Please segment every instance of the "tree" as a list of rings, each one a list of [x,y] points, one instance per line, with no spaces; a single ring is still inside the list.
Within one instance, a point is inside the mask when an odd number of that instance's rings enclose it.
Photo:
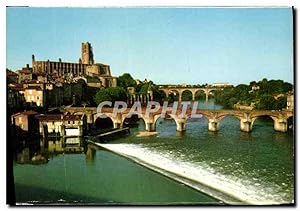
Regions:
[[[121,87],[109,87],[111,88],[103,89],[99,90],[96,94],[94,98],[95,103],[98,104],[105,101],[110,101],[114,103],[116,101],[126,101],[127,99],[127,95],[125,90]]]
[[[136,83],[135,81],[129,73],[125,73],[121,76],[119,76],[119,78],[117,80],[118,86],[123,87],[126,91],[128,87],[136,87]]]
[[[274,106],[274,101],[276,100],[272,97],[273,96],[269,94],[266,94],[262,95],[258,104],[257,107],[259,109],[272,110]]]
[[[192,93],[188,91],[184,91],[182,94],[182,101],[191,101],[192,99]]]
[[[155,87],[152,91],[153,91],[153,96],[155,101],[162,102],[164,100],[166,100],[166,95],[163,91],[159,90]]]
[[[287,98],[285,97],[282,97],[278,98],[278,99],[274,101],[273,108],[275,110],[281,110],[287,106]]]
[[[224,106],[224,108],[233,108],[233,105],[238,102],[243,105],[250,105],[251,103],[255,103],[257,109],[266,110],[277,110],[286,107],[286,97],[283,97],[276,100],[272,95],[285,94],[289,91],[293,90],[293,85],[282,80],[270,80],[264,79],[258,82],[251,81],[249,85],[241,84],[235,87],[231,88],[226,88],[222,91],[215,91],[215,102]],[[253,85],[259,86],[259,90],[252,90]]]
[[[150,84],[149,83],[146,83],[142,84],[142,85],[139,91],[137,92],[140,94],[146,95],[148,92],[148,91]]]

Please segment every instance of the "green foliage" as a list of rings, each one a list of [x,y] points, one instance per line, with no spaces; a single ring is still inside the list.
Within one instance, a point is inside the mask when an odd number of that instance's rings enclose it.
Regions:
[[[293,85],[289,83],[285,82],[281,80],[272,80],[268,81],[267,79],[262,79],[264,80],[258,82],[252,81],[249,85],[241,84],[235,87],[231,88],[226,88],[222,91],[215,91],[215,102],[219,104],[223,105],[224,108],[231,109],[234,107],[234,104],[239,103],[243,105],[250,105],[251,103],[255,103],[256,109],[267,110],[279,110],[286,107],[286,96],[278,98],[277,100],[272,96],[274,95],[281,94],[285,94],[289,91],[293,90]],[[257,90],[252,90],[252,86],[257,86],[260,88]]]
[[[178,94],[174,95],[176,94],[171,93],[171,95],[170,93],[167,99],[167,101],[172,103],[172,102],[180,100],[179,99]]]
[[[182,94],[182,101],[191,101],[192,99],[192,93],[189,91],[184,91]]]
[[[271,110],[273,109],[274,101],[274,97],[273,99],[272,95],[268,94],[263,94],[260,98],[259,103],[257,105],[257,109],[262,109]]]
[[[121,87],[109,87],[111,88],[103,89],[99,90],[96,94],[94,98],[95,103],[98,104],[104,101],[110,101],[114,103],[116,101],[126,101],[127,97],[126,91]]]
[[[47,90],[46,92],[46,96],[48,107],[55,107],[60,106],[64,104],[63,99],[64,101],[64,89],[62,87],[58,87],[54,86],[52,90]]]
[[[139,91],[137,92],[140,94],[146,95],[148,92],[148,91],[150,84],[148,83],[143,83],[145,84],[141,84],[143,85],[141,86]]]
[[[206,98],[206,96],[204,92],[203,91],[199,91],[195,93],[195,100],[201,100]]]
[[[117,82],[118,86],[119,86],[125,89],[126,91],[128,87],[136,87],[136,83],[135,81],[129,73],[125,73],[121,76],[119,76],[119,79],[118,77]]]
[[[164,92],[160,90],[159,91],[157,87],[156,87],[152,90],[153,92],[153,96],[155,101],[160,102],[164,101],[165,99],[166,101],[166,96]]]
[[[68,105],[73,104],[73,100],[75,97],[75,105],[77,106],[81,106],[84,104],[90,106],[96,106],[95,102],[94,101],[94,97],[96,93],[99,89],[94,87],[88,87],[85,82],[84,80],[80,80],[76,83],[72,83],[70,84],[64,83],[63,87],[59,87],[53,86],[53,90],[48,90],[46,91],[46,95],[47,103],[49,107],[53,106],[57,106]]]

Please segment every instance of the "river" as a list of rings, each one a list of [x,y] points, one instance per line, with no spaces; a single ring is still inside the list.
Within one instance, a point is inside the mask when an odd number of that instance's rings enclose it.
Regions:
[[[130,135],[108,143],[98,145],[109,150],[96,149],[90,146],[85,146],[81,153],[63,153],[51,154],[49,163],[39,165],[14,163],[14,169],[15,189],[17,202],[24,203],[83,203],[112,204],[116,203],[129,204],[239,204],[288,204],[294,201],[294,149],[293,132],[282,133],[274,131],[272,119],[259,118],[255,121],[252,133],[241,132],[239,126],[239,120],[230,116],[222,119],[219,132],[211,132],[207,130],[207,120],[204,118],[188,120],[187,129],[184,133],[177,133],[174,120],[160,119],[157,127],[158,135],[150,137],[137,137],[138,132],[144,130],[144,124],[141,119],[138,127],[131,129]],[[47,145],[46,151],[60,150],[62,141],[58,140]],[[222,108],[211,101],[207,103],[201,102],[199,108],[218,109]]]

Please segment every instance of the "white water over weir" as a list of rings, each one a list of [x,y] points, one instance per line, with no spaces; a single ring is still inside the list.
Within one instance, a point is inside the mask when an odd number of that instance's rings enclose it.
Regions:
[[[217,173],[208,165],[200,165],[195,163],[184,161],[177,157],[175,157],[171,154],[151,150],[144,147],[140,144],[106,144],[94,143],[97,145],[128,158],[146,167],[151,169],[200,191],[229,204],[251,204],[260,205],[279,204],[286,203],[286,201],[282,201],[282,198],[271,193],[274,193],[267,184],[263,185],[251,184],[253,183],[246,178],[240,178],[230,175],[224,175]]]

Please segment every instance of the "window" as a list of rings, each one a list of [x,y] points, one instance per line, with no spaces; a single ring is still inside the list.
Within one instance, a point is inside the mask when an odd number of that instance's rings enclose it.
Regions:
[[[32,90],[29,90],[29,94],[32,94]]]

